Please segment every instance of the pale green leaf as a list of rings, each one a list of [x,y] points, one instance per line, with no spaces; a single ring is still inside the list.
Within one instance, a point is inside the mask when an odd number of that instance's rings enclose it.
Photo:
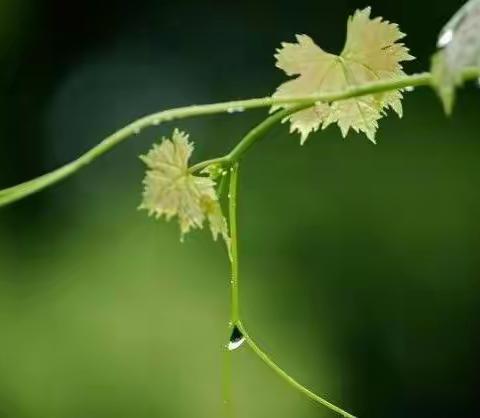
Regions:
[[[296,35],[297,43],[282,43],[275,56],[276,66],[284,71],[288,75],[297,77],[280,85],[273,96],[277,98],[283,98],[342,91],[352,87],[379,80],[393,79],[404,74],[401,62],[413,59],[404,44],[397,42],[405,36],[396,25],[378,18],[370,19],[370,8],[358,11],[348,20],[346,45],[339,56],[325,52],[307,35]],[[351,128],[356,132],[363,132],[374,143],[379,119],[384,116],[386,110],[391,107],[400,117],[402,113],[402,93],[397,90],[389,93],[372,95],[330,103],[318,103],[313,107],[296,113],[288,118],[291,123],[291,131],[298,131],[301,136],[301,143],[304,143],[310,133],[336,122],[345,137]],[[289,105],[273,107],[273,111]]]
[[[208,220],[214,240],[221,235],[229,247],[228,228],[215,189],[216,182],[209,177],[195,176],[189,172],[188,162],[193,151],[193,144],[188,141],[188,135],[178,130],[174,130],[172,139],[163,139],[160,144],[155,144],[151,150],[141,158],[148,167],[144,181],[143,201],[139,208],[147,210],[149,214],[159,218],[163,216],[168,220],[175,216],[178,217],[182,237],[192,229],[203,227],[204,222]]]

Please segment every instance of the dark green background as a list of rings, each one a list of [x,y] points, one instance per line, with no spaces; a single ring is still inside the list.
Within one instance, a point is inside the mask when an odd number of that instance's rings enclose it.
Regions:
[[[361,418],[412,417],[474,417],[478,408],[480,197],[479,91],[472,87],[462,91],[452,118],[446,118],[434,93],[424,89],[406,95],[404,120],[392,116],[382,121],[375,147],[364,136],[351,134],[343,141],[336,126],[312,136],[304,147],[280,125],[243,160],[240,183],[240,221],[241,295],[244,320],[254,336],[270,355],[303,383]],[[208,233],[195,232],[180,245],[177,223],[156,222],[137,211],[144,168],[137,157],[174,128],[166,125],[142,133],[64,183],[0,211],[0,418],[87,418],[221,417],[221,352],[228,316],[228,263],[221,245],[212,243]],[[273,50],[299,32],[311,35],[326,51],[340,52],[344,39],[347,15],[369,4],[357,1],[141,1],[0,0],[0,188],[42,174],[78,156],[108,134],[144,114],[176,106],[268,95],[286,78],[274,65]],[[308,400],[281,381],[244,347],[235,353],[235,389],[238,417],[334,417],[332,413]],[[372,1],[373,13],[400,24],[412,53],[419,58],[406,66],[408,72],[427,70],[439,30],[462,1]],[[191,132],[197,160],[221,155],[266,115],[263,109],[242,114],[217,116],[179,122],[176,126]]]

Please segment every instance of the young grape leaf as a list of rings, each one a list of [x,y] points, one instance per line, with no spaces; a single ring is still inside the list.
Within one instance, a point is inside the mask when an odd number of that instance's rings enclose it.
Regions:
[[[436,89],[441,99],[447,114],[451,113],[455,98],[455,89],[463,83],[462,73],[466,68],[475,66],[480,67],[480,0],[470,0],[456,13],[442,30],[439,37],[437,45],[441,50],[434,55],[432,62],[432,72]]]
[[[193,151],[193,144],[188,141],[188,135],[176,129],[173,133],[172,139],[164,138],[160,144],[154,144],[152,149],[145,155],[140,157],[148,167],[143,183],[144,185],[143,199],[140,209],[144,209],[157,218],[165,216],[168,221],[174,216],[178,217],[182,237],[192,229],[203,227],[204,221],[208,220],[214,241],[221,234],[229,248],[229,240],[227,223],[222,211],[215,189],[216,182],[208,177],[196,176],[189,173],[188,162]]]
[[[283,98],[340,91],[374,81],[389,79],[404,75],[401,62],[414,59],[404,44],[397,42],[405,36],[396,25],[380,18],[370,19],[370,7],[358,11],[348,19],[346,43],[342,52],[339,56],[323,51],[308,35],[296,35],[297,43],[282,43],[275,56],[276,66],[284,71],[289,76],[298,77],[286,82],[277,89],[272,97]],[[378,121],[389,107],[402,117],[401,91],[395,90],[390,92],[365,96],[331,103],[318,103],[311,108],[296,113],[289,117],[291,124],[291,132],[298,131],[301,136],[301,144],[305,142],[310,133],[336,122],[345,138],[351,128],[356,132],[363,132],[371,141],[375,143],[375,134],[378,127]],[[289,105],[272,107],[273,111]]]

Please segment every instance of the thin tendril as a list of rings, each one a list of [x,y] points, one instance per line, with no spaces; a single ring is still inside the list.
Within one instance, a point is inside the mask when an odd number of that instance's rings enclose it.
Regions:
[[[248,345],[257,356],[269,367],[283,379],[294,388],[309,398],[346,418],[355,418],[355,416],[340,408],[316,394],[301,384],[292,377],[273,361],[256,343],[246,330],[243,324],[239,323],[238,325]]]
[[[239,164],[237,163],[231,167],[229,194],[229,219],[230,227],[231,249],[231,315],[230,319],[232,324],[235,325],[240,321],[239,298],[238,267],[238,250],[237,227],[237,189]]]
[[[324,399],[299,383],[273,361],[255,342],[249,335],[245,327],[242,323],[240,317],[239,292],[239,270],[238,247],[237,212],[237,202],[238,174],[239,164],[235,163],[231,168],[229,194],[229,218],[231,242],[231,308],[230,327],[238,327],[248,345],[255,354],[291,386],[311,399],[337,413],[347,418],[355,418],[355,416],[338,407],[330,402]],[[267,131],[261,130],[262,134]]]

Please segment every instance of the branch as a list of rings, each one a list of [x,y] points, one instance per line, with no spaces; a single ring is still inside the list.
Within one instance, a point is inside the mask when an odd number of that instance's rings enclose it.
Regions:
[[[109,136],[77,159],[53,171],[34,179],[6,189],[0,190],[0,207],[7,205],[44,189],[72,175],[82,168],[109,151],[128,138],[139,133],[145,128],[174,120],[221,113],[227,113],[277,105],[297,105],[307,107],[311,106],[318,102],[332,102],[372,94],[409,87],[432,86],[434,81],[431,73],[424,73],[371,83],[338,92],[287,98],[278,98],[268,97],[234,101],[212,104],[191,106],[167,110],[146,116],[135,121]],[[463,75],[464,81],[480,77],[480,69],[468,69]],[[252,143],[244,143],[245,149],[236,149],[236,153],[244,152]]]

